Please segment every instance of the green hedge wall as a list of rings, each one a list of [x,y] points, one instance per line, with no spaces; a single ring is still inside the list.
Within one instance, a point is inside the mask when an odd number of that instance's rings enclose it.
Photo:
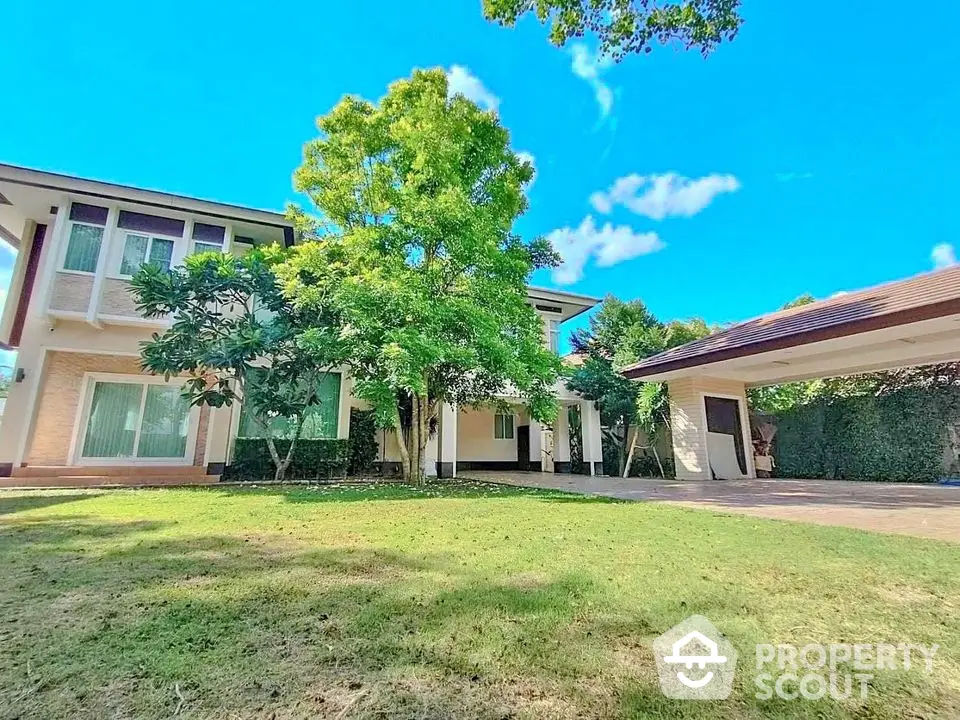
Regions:
[[[297,442],[293,460],[286,474],[286,479],[292,481],[326,481],[342,479],[346,476],[349,458],[348,440],[339,439],[302,439]],[[275,469],[265,438],[237,438],[232,463],[224,471],[224,480],[239,481],[264,481],[274,479]],[[283,457],[289,447],[289,440],[275,440],[277,452]]]
[[[944,475],[943,455],[948,438],[945,426],[960,417],[960,389],[950,387],[933,389],[909,388],[877,396],[860,396],[834,399],[796,407],[777,416],[777,432],[774,443],[775,474],[780,477],[891,481],[896,482],[934,482]]]
[[[377,430],[375,422],[375,413],[371,410],[365,411],[355,408],[351,408],[349,438],[349,451],[348,474],[353,475],[365,475],[374,472],[378,453],[378,446],[376,436]]]

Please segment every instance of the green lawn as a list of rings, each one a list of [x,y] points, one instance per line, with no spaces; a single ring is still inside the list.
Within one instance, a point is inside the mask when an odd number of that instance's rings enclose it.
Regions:
[[[960,547],[931,541],[722,515],[648,503],[619,503],[568,495],[476,485],[417,490],[385,485],[344,488],[4,492],[0,503],[0,718],[584,718],[905,718],[960,717]],[[755,643],[937,642],[940,646],[932,676],[920,671],[878,674],[867,701],[758,701],[753,684]],[[666,701],[659,692],[651,639],[694,612],[708,616],[741,651],[737,687],[729,701],[706,703]]]

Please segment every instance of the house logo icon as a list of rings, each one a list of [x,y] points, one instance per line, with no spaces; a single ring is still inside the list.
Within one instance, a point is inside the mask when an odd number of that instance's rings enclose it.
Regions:
[[[707,700],[724,699],[731,694],[737,658],[736,650],[716,628],[704,616],[691,616],[656,639],[653,644],[658,667],[661,689],[666,696],[675,699],[700,699]]]

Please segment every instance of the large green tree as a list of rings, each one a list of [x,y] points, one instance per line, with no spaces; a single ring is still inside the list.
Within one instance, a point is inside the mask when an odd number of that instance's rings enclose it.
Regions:
[[[140,312],[150,318],[172,316],[172,326],[162,333],[155,333],[141,347],[142,366],[152,373],[166,376],[187,375],[183,393],[194,406],[222,407],[242,400],[246,416],[260,428],[275,466],[275,480],[282,481],[292,459],[306,419],[323,402],[318,392],[325,375],[341,364],[350,353],[350,340],[329,308],[304,314],[281,293],[274,269],[285,255],[277,246],[253,250],[241,258],[221,253],[205,253],[188,257],[183,266],[167,270],[148,264],[135,274],[130,284]],[[276,438],[290,441],[283,456],[277,451]]]
[[[342,317],[354,340],[355,353],[351,359],[356,395],[373,405],[380,425],[397,430],[404,478],[422,478],[426,443],[440,403],[476,404],[496,402],[500,392],[524,399],[534,419],[550,422],[556,411],[552,389],[561,369],[559,359],[545,347],[542,321],[527,301],[526,285],[535,268],[554,265],[559,260],[545,240],[524,241],[513,232],[514,221],[528,208],[524,190],[534,172],[510,147],[509,134],[496,117],[462,96],[449,97],[446,75],[440,70],[416,71],[411,78],[395,82],[378,104],[350,96],[317,121],[321,136],[305,145],[304,162],[294,175],[295,188],[309,197],[318,213],[290,210],[309,240],[298,245],[279,271],[288,296],[300,313],[329,310]]]
[[[567,383],[571,389],[589,399],[597,401],[607,442],[612,445],[617,457],[620,474],[628,473],[630,460],[640,431],[645,435],[652,452],[661,434],[665,432],[669,416],[666,389],[661,383],[639,383],[627,380],[617,369],[711,333],[712,329],[701,319],[663,323],[639,300],[625,302],[611,295],[606,297],[601,307],[590,319],[588,328],[575,332],[571,338],[574,351],[585,358],[582,364],[573,369]]]
[[[542,24],[550,23],[550,41],[561,47],[570,40],[591,33],[599,38],[601,53],[616,60],[632,53],[650,53],[653,43],[667,44],[675,41],[687,49],[697,49],[706,56],[722,42],[734,39],[743,21],[739,11],[742,0],[483,0],[483,11],[486,18],[512,28],[522,16],[533,13]]]

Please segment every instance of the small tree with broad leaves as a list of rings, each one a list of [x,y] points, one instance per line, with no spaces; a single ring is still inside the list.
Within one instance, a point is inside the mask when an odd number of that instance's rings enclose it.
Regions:
[[[166,271],[154,265],[144,265],[133,277],[131,286],[139,311],[149,318],[172,316],[172,327],[141,344],[141,361],[145,370],[162,376],[187,375],[183,393],[193,406],[223,407],[242,400],[247,416],[263,434],[275,467],[275,480],[282,482],[291,463],[307,415],[322,402],[317,393],[324,376],[342,364],[350,343],[332,312],[312,310],[305,315],[282,295],[273,269],[289,252],[277,246],[254,249],[242,257],[217,253],[203,253],[186,258],[185,265]],[[290,441],[286,451],[281,457],[275,440]]]

